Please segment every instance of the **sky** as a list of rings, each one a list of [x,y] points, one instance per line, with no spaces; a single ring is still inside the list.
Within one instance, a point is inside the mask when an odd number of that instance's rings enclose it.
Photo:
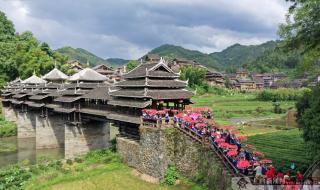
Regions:
[[[12,20],[18,32],[31,31],[40,40],[46,42],[54,49],[66,46],[85,49],[103,58],[117,57],[127,59],[136,59],[142,56],[154,48],[164,44],[172,44],[207,53],[220,51],[236,43],[247,45],[260,44],[267,41],[278,39],[277,32],[279,24],[285,22],[285,15],[289,6],[284,0],[0,0],[0,10],[6,13],[9,19]]]

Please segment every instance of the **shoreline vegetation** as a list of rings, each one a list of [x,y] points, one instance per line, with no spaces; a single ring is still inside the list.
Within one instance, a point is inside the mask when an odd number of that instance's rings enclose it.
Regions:
[[[118,154],[110,149],[104,149],[90,152],[84,156],[78,157],[73,159],[59,160],[50,160],[44,158],[34,165],[31,165],[26,162],[22,162],[18,164],[9,166],[6,168],[0,170],[0,190],[5,189],[27,189],[25,190],[49,189],[53,190],[57,189],[61,190],[68,189],[79,189],[79,185],[83,189],[93,189],[102,187],[123,190],[129,189],[134,190],[185,190],[189,189],[194,190],[203,190],[204,188],[184,178],[179,178],[180,183],[170,186],[163,184],[156,184],[147,182],[141,179],[137,176],[133,174],[133,169],[123,164]]]
[[[17,134],[17,127],[15,123],[13,122],[8,121],[2,116],[0,116],[0,138],[5,137],[9,137],[18,135]]]

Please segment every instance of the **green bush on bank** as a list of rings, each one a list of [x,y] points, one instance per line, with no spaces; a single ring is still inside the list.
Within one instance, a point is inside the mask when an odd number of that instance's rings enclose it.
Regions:
[[[0,116],[0,138],[3,137],[16,136],[17,134],[17,129],[16,124],[12,122],[6,121],[4,117]]]
[[[256,96],[256,99],[262,101],[294,101],[303,96],[304,93],[310,91],[310,89],[308,88],[301,88],[297,89],[287,88],[280,88],[278,89],[268,89],[258,92]]]
[[[51,160],[44,157],[39,159],[37,164],[33,165],[29,165],[28,163],[21,163],[13,165],[0,169],[0,190],[15,189],[19,190],[24,189],[28,182],[34,178],[38,176],[44,176],[48,175],[55,176],[61,175],[69,173],[74,170],[74,172],[80,172],[86,169],[92,164],[101,163],[101,164],[116,163],[122,162],[118,155],[111,150],[105,149],[101,149],[103,150],[92,151],[84,156],[75,158],[74,160],[69,159],[64,161],[62,160]]]
[[[167,169],[164,177],[161,181],[161,184],[164,185],[174,185],[176,181],[177,180],[181,177],[180,176],[176,168],[176,167],[170,165]]]

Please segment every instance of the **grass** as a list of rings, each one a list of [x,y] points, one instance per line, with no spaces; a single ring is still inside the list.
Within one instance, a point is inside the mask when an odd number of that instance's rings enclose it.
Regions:
[[[259,117],[279,117],[278,114],[273,113],[273,107],[272,102],[260,101],[256,100],[255,94],[238,94],[222,96],[218,95],[212,95],[196,96],[192,99],[195,103],[194,107],[199,107],[206,106],[211,107],[213,111],[215,119],[222,124],[226,124],[230,123],[228,119],[235,118],[245,118],[247,119]],[[281,108],[286,110],[290,108],[294,107],[294,102],[290,101],[282,101],[281,104]]]
[[[25,189],[35,190],[39,189],[56,190],[79,190],[77,189],[85,190],[98,189],[121,190],[150,190],[185,190],[190,189],[197,190],[201,190],[202,188],[192,183],[182,179],[180,184],[173,186],[164,186],[162,185],[149,183],[132,174],[132,169],[121,163],[119,156],[115,153],[108,150],[103,150],[101,151],[97,151],[91,152],[84,157],[73,160],[67,160],[62,166],[56,167],[43,167],[36,167],[36,169],[30,169],[33,171],[32,178],[26,183]]]
[[[154,184],[143,181],[137,177],[133,176],[130,168],[122,166],[117,166],[117,168],[112,170],[104,169],[99,172],[95,171],[94,173],[90,172],[86,172],[78,176],[58,180],[56,184],[48,186],[44,188],[41,187],[41,189],[52,190],[76,190],[80,189],[87,190],[95,189],[100,190],[98,189],[104,190],[102,189],[115,190],[128,190],[126,189],[135,190],[186,190],[193,189],[195,190],[200,188],[195,187],[191,184],[185,183],[174,186],[161,186],[157,184]]]
[[[0,116],[0,139],[1,137],[5,137],[16,136],[17,134],[17,127],[15,123],[8,121],[7,122],[3,116]]]
[[[267,158],[273,160],[273,164],[278,168],[288,168],[291,162],[294,161],[298,168],[306,168],[311,162],[307,155],[307,149],[300,132],[295,125],[288,127],[286,125],[285,114],[277,114],[273,113],[273,106],[271,101],[257,101],[254,94],[235,94],[233,95],[228,95],[224,96],[216,95],[209,95],[197,96],[193,98],[194,106],[197,107],[211,107],[213,111],[215,120],[222,125],[234,125],[237,120],[245,121],[246,125],[237,125],[237,129],[241,132],[242,135],[248,136],[247,144],[253,144],[257,151],[263,152]],[[291,101],[280,101],[281,108],[286,110],[294,107],[295,102]]]

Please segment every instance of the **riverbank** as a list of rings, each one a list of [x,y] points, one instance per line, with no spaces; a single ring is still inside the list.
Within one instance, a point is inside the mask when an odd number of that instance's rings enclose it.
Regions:
[[[18,135],[17,134],[17,127],[15,123],[13,122],[7,121],[1,114],[0,119],[0,138],[5,137],[9,137]]]
[[[84,156],[76,158],[72,160],[52,160],[44,159],[35,165],[29,165],[25,163],[21,163],[18,165],[13,165],[6,168],[0,169],[0,189],[28,189],[32,190],[43,189],[57,189],[61,190],[68,189],[80,189],[84,190],[95,189],[107,189],[124,190],[128,189],[133,190],[178,190],[201,190],[203,188],[183,178],[179,180],[182,182],[173,186],[168,186],[146,182],[137,176],[133,174],[133,170],[121,162],[121,160],[118,154],[110,150],[101,150],[91,152]]]

